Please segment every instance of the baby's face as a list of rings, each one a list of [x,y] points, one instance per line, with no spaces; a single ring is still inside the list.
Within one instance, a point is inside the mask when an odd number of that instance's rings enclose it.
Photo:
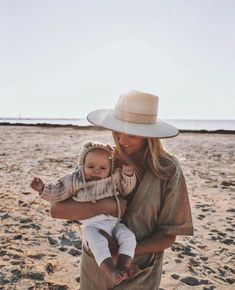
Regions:
[[[109,176],[110,172],[110,161],[109,156],[107,152],[101,149],[95,149],[89,152],[88,152],[85,158],[84,163],[84,173],[86,181],[97,180],[101,179],[106,178]]]

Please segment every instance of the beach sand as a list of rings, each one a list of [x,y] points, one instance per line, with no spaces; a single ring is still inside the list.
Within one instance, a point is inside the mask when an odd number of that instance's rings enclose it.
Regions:
[[[50,205],[45,201],[41,200],[31,189],[29,185],[34,176],[38,176],[47,182],[63,175],[75,167],[78,156],[79,149],[84,141],[93,140],[112,142],[112,137],[109,131],[85,129],[12,126],[0,126],[0,195],[1,199],[0,214],[0,289],[79,289],[79,271],[81,255],[81,234],[78,222],[71,222],[63,220],[56,220],[50,217],[49,212]],[[235,203],[234,199],[235,185],[235,135],[187,133],[183,133],[174,138],[164,140],[165,147],[180,160],[186,179],[190,196],[195,232],[194,237],[177,237],[176,243],[169,249],[165,251],[161,289],[205,289],[234,289],[235,279],[235,221]]]

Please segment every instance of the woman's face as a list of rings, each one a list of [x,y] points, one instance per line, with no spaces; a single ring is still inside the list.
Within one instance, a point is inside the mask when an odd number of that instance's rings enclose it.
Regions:
[[[146,138],[141,137],[137,136],[129,135],[122,133],[118,133],[116,132],[115,134],[117,138],[118,143],[121,149],[126,155],[130,155],[134,153],[136,153],[142,149],[146,146]]]

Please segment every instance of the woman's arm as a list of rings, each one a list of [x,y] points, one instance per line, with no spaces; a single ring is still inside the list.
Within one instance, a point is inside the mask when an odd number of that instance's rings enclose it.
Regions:
[[[71,220],[83,220],[88,218],[93,217],[99,214],[109,214],[114,216],[118,216],[117,204],[115,198],[111,197],[96,201],[95,203],[89,202],[77,202],[71,199],[56,203],[52,205],[51,210],[51,216],[54,218],[64,219]],[[120,198],[121,213],[123,214],[126,209],[126,199]]]
[[[135,252],[135,256],[147,254],[151,254],[157,252],[162,251],[169,247],[175,242],[176,236],[162,234],[161,232],[154,234],[148,238],[142,241],[139,241],[136,246]],[[113,256],[117,256],[119,247],[117,242],[115,238],[114,238],[104,231],[100,230],[99,232],[108,240],[109,244],[109,248],[112,255]]]
[[[176,236],[163,234],[164,233],[159,232],[159,233],[154,234],[144,240],[138,242],[137,247],[136,245],[135,255],[139,255],[148,254],[165,250],[167,248],[168,248],[175,242]]]

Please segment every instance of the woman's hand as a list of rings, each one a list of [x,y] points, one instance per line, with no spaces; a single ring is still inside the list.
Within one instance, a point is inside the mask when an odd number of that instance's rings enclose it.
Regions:
[[[118,217],[118,208],[117,203],[115,198],[108,198],[97,201],[103,204],[102,205],[104,210],[103,214],[104,213],[109,214],[115,217]],[[121,216],[122,217],[126,210],[127,206],[127,201],[123,198],[119,196],[119,198],[118,196],[120,202]]]
[[[118,254],[118,244],[116,240],[105,231],[101,229],[99,231],[108,241],[109,247],[112,257],[116,257]]]

